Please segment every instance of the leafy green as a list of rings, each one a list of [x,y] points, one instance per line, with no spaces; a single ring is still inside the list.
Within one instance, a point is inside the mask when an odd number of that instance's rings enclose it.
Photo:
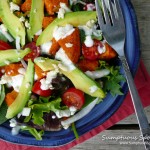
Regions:
[[[5,90],[4,85],[0,85],[0,108],[5,98]]]
[[[83,5],[79,3],[76,4],[71,6],[72,11],[74,12],[78,11],[82,11],[83,9]]]
[[[31,118],[33,119],[33,123],[38,125],[42,125],[44,124],[43,113],[49,113],[51,111],[56,112],[56,111],[61,109],[60,102],[61,104],[61,99],[59,98],[57,99],[47,103],[43,103],[35,104],[28,106],[32,109],[31,110],[30,116],[26,117],[27,118],[23,121],[28,122]]]
[[[51,98],[51,96],[47,97],[44,97],[40,96],[39,99],[40,102],[43,103],[48,103],[50,98]]]
[[[5,95],[5,90],[4,85],[0,85],[0,113],[1,115],[0,120],[0,124],[4,123],[7,119],[6,119],[5,115],[6,117],[7,108],[8,108],[5,102],[4,103]]]
[[[4,102],[3,102],[0,108],[0,117],[1,115],[0,120],[0,125],[6,121],[8,119],[4,116],[6,116],[7,108],[8,108],[6,103]]]
[[[104,61],[100,61],[101,67],[102,68],[108,69],[110,70],[110,74],[108,76],[104,77],[103,78],[104,83],[103,87],[104,86],[103,88],[105,92],[109,92],[108,91],[113,95],[111,96],[119,95],[123,95],[123,93],[121,91],[121,87],[120,82],[124,81],[122,82],[126,81],[125,80],[124,76],[120,74],[120,67],[118,66],[110,66]]]
[[[21,130],[29,131],[36,139],[37,140],[42,140],[42,136],[44,133],[44,131],[42,130],[38,132],[36,129],[28,126],[23,126],[22,125]]]
[[[76,139],[79,139],[79,136],[76,128],[75,123],[72,123],[71,128],[72,126],[72,130],[74,134]]]
[[[92,35],[92,39],[102,40],[103,38],[103,36],[101,35],[98,36]]]
[[[85,32],[84,30],[80,29],[80,40],[82,44],[84,42],[86,37]]]

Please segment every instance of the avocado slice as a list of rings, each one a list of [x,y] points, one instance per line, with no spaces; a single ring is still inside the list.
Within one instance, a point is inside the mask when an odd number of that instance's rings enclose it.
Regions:
[[[79,89],[87,94],[93,96],[91,97],[95,97],[104,98],[105,96],[105,94],[101,87],[92,79],[90,78],[80,70],[79,70],[76,66],[74,70],[70,71],[64,70],[59,67],[61,73],[63,74],[70,79],[76,88]],[[53,61],[56,61],[55,65],[58,64],[60,64],[58,60],[58,63],[57,60],[53,60],[46,58],[42,58],[42,56],[39,60],[39,58],[35,59],[35,61],[36,65],[37,65],[44,71],[48,71],[54,69]],[[91,92],[92,87],[96,88],[97,89],[93,92]]]
[[[54,65],[58,65],[59,63],[59,61],[47,58],[42,57],[38,57],[34,59],[35,64],[39,66],[43,71],[47,71],[54,70]]]
[[[53,36],[53,32],[56,26],[65,26],[66,24],[70,24],[74,26],[75,27],[79,26],[80,25],[84,25],[90,20],[94,20],[94,21],[98,20],[96,18],[96,11],[80,11],[76,12],[70,12],[66,13],[64,18],[63,19],[61,18],[57,18],[50,24],[48,26],[42,33],[37,40],[37,45],[40,45],[49,41],[52,40]]]
[[[31,40],[35,34],[36,33],[41,29],[42,29],[42,24],[44,16],[44,1],[42,0],[38,0],[38,3],[37,0],[32,0],[30,15],[29,21],[30,25],[31,28],[27,31],[29,41],[30,40],[31,42]]]
[[[32,85],[33,87],[34,73],[34,64],[30,59],[28,62],[28,66],[23,80],[22,84],[20,88],[19,93],[14,102],[9,106],[6,114],[6,118],[8,119],[12,118],[22,111],[25,106],[31,95]]]
[[[11,11],[9,5],[8,0],[0,0],[0,17],[2,20],[2,21],[5,25],[13,37],[16,38],[17,36],[20,37],[22,47],[25,43],[25,28],[24,26],[17,16],[14,15]]]
[[[20,50],[12,49],[5,51],[7,50],[0,50],[0,58],[1,56],[0,62],[0,66],[4,66],[9,64],[10,63],[18,62],[26,55],[32,51],[28,48],[27,48],[23,50]]]

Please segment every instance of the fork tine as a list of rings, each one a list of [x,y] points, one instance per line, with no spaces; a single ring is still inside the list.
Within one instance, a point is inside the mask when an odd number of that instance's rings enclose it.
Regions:
[[[99,0],[95,0],[96,8],[98,15],[98,20],[100,27],[101,28],[102,28],[104,24],[104,20],[102,15],[102,11],[99,3]]]
[[[120,5],[119,0],[114,0],[114,2],[115,4],[118,17],[118,19],[124,21],[122,11]]]
[[[110,20],[107,8],[105,2],[105,0],[102,0],[102,4],[104,15],[105,20],[106,24],[110,24]]]
[[[115,22],[115,17],[114,10],[112,6],[112,1],[110,0],[108,0],[109,8],[110,10],[111,20],[114,25]]]

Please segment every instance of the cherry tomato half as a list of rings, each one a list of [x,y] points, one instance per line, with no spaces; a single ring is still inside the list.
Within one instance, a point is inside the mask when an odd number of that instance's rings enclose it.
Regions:
[[[32,42],[28,43],[26,46],[25,44],[24,50],[26,48],[30,48],[32,52],[31,52],[24,57],[24,60],[27,61],[29,60],[27,59],[32,59],[30,60],[34,61],[34,59],[40,55],[40,49],[38,46],[37,47],[35,42]]]
[[[42,90],[41,88],[41,84],[40,80],[39,80],[35,82],[32,89],[32,92],[36,94],[41,96],[46,97],[50,96],[52,94],[52,90],[48,89],[49,90]]]
[[[84,94],[81,90],[75,89],[77,88],[71,87],[73,88],[69,88],[66,92],[63,93],[62,97],[62,101],[65,105],[69,107],[73,106],[77,108],[77,109],[81,109],[85,101]]]
[[[91,47],[86,47],[86,46],[84,43],[82,46],[82,53],[84,57],[85,58],[89,60],[95,60],[99,59],[100,53],[98,51],[98,46],[103,47],[103,45],[101,41],[94,39],[94,45]]]
[[[12,48],[7,42],[0,40],[0,50],[3,50],[12,49]]]

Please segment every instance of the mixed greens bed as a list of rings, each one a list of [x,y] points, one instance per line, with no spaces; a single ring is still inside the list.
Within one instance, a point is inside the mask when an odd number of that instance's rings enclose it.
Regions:
[[[116,63],[117,53],[108,45],[104,39],[97,23],[97,20],[94,1],[92,0],[58,0],[54,1],[48,0],[35,0],[0,0],[0,86],[0,115],[1,113],[0,124],[2,124],[8,120],[12,129],[12,134],[17,135],[21,131],[27,130],[38,140],[42,140],[43,131],[55,132],[72,127],[76,137],[78,136],[75,127],[75,122],[83,117],[90,112],[95,105],[105,100],[106,94],[111,92],[112,96],[118,95],[122,95],[120,83],[125,78],[119,73],[120,68]]]

